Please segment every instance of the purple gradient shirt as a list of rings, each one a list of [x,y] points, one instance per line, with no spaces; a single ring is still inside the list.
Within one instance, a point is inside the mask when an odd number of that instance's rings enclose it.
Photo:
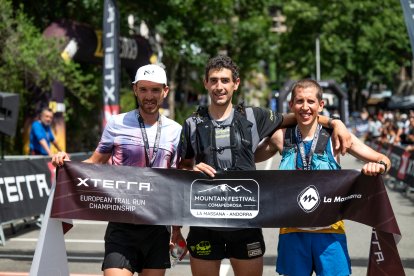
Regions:
[[[96,150],[98,153],[112,153],[111,163],[114,165],[121,165],[143,167],[147,166],[145,157],[146,153],[141,130],[136,115],[136,111],[134,110],[129,112],[115,115],[108,121]],[[181,129],[181,125],[165,116],[161,115],[162,125],[159,145],[156,157],[153,166],[159,168],[176,168],[178,162],[179,154],[178,150],[180,139]],[[148,138],[150,153],[149,159],[151,160],[152,156],[157,129],[157,124],[152,126],[144,125]]]

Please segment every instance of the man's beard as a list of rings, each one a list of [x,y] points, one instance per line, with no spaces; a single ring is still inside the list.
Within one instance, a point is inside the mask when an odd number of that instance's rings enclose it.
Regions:
[[[158,113],[160,105],[156,100],[144,100],[143,102],[139,100],[138,101],[138,105],[143,113],[150,114],[154,114]],[[155,107],[151,108],[147,108],[145,104],[146,103],[150,103]]]

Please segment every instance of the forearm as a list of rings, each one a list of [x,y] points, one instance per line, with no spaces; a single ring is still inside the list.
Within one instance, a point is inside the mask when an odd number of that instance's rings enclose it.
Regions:
[[[291,127],[296,125],[297,123],[296,117],[295,117],[294,113],[285,113],[287,114],[282,114],[283,118],[282,122],[279,128],[279,129]]]
[[[359,139],[354,135],[352,135],[352,138],[353,142],[351,148],[349,149],[349,153],[360,160],[367,162],[372,162],[377,163],[381,161],[385,163],[387,168],[388,172],[391,167],[391,162],[389,158],[383,154],[376,151],[370,147],[365,144]]]
[[[62,151],[59,146],[57,142],[55,141],[52,142],[55,147],[58,151]]]
[[[39,142],[39,143],[42,147],[47,153],[48,156],[51,156],[51,151],[45,139],[41,139]]]
[[[318,120],[322,125],[327,127],[333,129],[332,137],[334,142],[334,146],[335,152],[340,152],[343,156],[352,145],[352,139],[351,134],[348,130],[346,126],[341,120],[337,119],[332,120],[331,118],[324,116],[319,115],[321,116],[318,116]]]
[[[261,143],[259,145],[255,152],[255,161],[256,163],[265,161],[273,156],[278,152],[282,152],[283,146],[283,142],[284,130],[280,129],[276,130],[270,138],[268,138]]]
[[[278,151],[276,147],[272,144],[271,144],[269,140],[267,140],[260,144],[255,153],[255,162],[257,163],[262,162],[270,158],[275,155]]]

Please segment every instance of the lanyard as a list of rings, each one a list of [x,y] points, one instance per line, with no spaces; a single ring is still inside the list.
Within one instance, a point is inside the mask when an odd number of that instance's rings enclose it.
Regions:
[[[146,165],[148,167],[152,167],[154,163],[157,153],[159,147],[160,137],[161,128],[162,124],[160,115],[158,115],[158,122],[156,136],[154,143],[154,145],[152,157],[150,163],[149,160],[150,154],[149,143],[147,135],[145,128],[144,119],[143,121],[142,115],[141,117],[138,109],[136,112],[136,116],[140,127],[144,144],[146,156],[145,155]]]
[[[311,148],[308,154],[306,156],[305,152],[304,145],[301,134],[297,126],[296,125],[295,133],[296,131],[297,141],[302,160],[303,166],[303,170],[310,170],[311,168],[311,159],[316,147],[321,127],[322,126],[318,124],[312,142]]]

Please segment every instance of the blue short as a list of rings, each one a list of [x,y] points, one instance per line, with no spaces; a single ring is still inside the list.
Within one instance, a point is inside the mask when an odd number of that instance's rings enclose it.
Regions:
[[[351,266],[347,248],[346,238],[345,234],[314,233],[295,232],[295,233],[279,234],[278,255],[276,265],[276,270],[280,275],[299,276],[306,276],[311,275],[314,270],[318,276],[345,276],[351,274]]]

